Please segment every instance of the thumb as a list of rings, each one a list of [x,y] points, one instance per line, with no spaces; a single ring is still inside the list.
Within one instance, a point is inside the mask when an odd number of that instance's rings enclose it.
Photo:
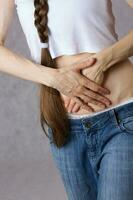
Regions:
[[[82,62],[77,64],[76,66],[76,70],[78,70],[78,71],[92,66],[96,61],[96,59],[94,58],[88,58],[87,60],[83,61]]]

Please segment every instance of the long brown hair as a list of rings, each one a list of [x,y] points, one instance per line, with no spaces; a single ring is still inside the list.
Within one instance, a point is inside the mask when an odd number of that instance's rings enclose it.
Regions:
[[[42,84],[40,84],[40,118],[41,126],[46,135],[47,135],[46,131],[45,130],[44,124],[46,124],[52,129],[53,137],[53,142],[59,147],[63,146],[67,141],[69,131],[68,130],[69,125],[65,107],[61,98],[59,91],[55,89]],[[49,8],[48,5],[48,0],[34,0],[35,11],[34,14],[35,19],[34,23],[37,29],[39,35],[40,41],[40,42],[47,43],[48,41],[48,28],[47,24],[48,20],[48,16],[47,18]],[[48,48],[42,48],[41,51],[41,65],[53,68],[56,66],[54,61],[51,56]]]

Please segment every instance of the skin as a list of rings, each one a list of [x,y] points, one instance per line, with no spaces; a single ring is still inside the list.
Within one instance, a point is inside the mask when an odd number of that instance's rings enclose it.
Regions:
[[[4,45],[5,43],[6,37],[11,21],[13,15],[14,7],[14,0],[1,0],[0,3],[1,12],[0,13],[0,71],[16,76],[23,79],[32,81],[43,84],[56,89],[64,95],[71,98],[83,108],[89,111],[92,111],[92,108],[87,103],[95,96],[95,100],[99,101],[97,97],[105,104],[109,105],[112,102],[107,98],[106,94],[110,93],[109,89],[103,87],[81,74],[82,70],[91,66],[94,64],[95,60],[94,58],[90,59],[87,57],[79,63],[76,59],[71,60],[63,69],[55,68],[51,68],[34,63],[21,55],[15,53]]]
[[[9,49],[4,46],[6,36],[11,20],[13,14],[14,4],[14,0],[1,0],[0,3],[1,10],[0,15],[0,70],[2,71],[21,78],[39,83],[41,83],[59,90],[62,96],[70,99],[67,101],[73,100],[75,105],[80,107],[78,114],[90,113],[98,110],[98,108],[103,108],[108,107],[114,104],[124,100],[123,96],[125,97],[129,97],[133,95],[131,91],[126,94],[122,95],[122,90],[119,85],[119,91],[117,94],[115,89],[118,82],[123,80],[118,78],[122,77],[122,71],[130,75],[132,72],[131,64],[128,60],[121,63],[121,67],[118,65],[116,66],[117,70],[113,74],[113,70],[108,70],[111,72],[104,75],[104,79],[101,81],[106,80],[102,86],[100,86],[102,82],[97,83],[94,77],[89,77],[93,72],[95,68],[97,73],[100,68],[96,69],[95,64],[95,60],[89,52],[78,54],[71,56],[61,56],[55,59],[56,69],[36,64],[25,58],[24,57],[14,53]],[[113,81],[114,77],[116,77],[117,82]],[[131,80],[127,87],[131,85]],[[119,54],[118,56],[117,63],[119,60]],[[108,92],[111,91],[111,93]]]
[[[101,84],[108,78],[105,78],[111,76],[111,69],[107,76],[105,76],[105,71],[107,75],[107,70],[111,68],[112,67],[116,67],[120,68],[120,64],[121,64],[123,69],[126,68],[125,74],[127,72],[129,75],[131,71],[132,74],[131,66],[132,68],[132,63],[125,59],[133,55],[133,30],[131,30],[127,35],[114,45],[97,54],[96,54],[89,57],[95,57],[97,60],[96,64],[91,68],[82,70],[82,74],[89,78],[97,83]],[[71,113],[82,114],[88,113],[83,110],[79,104],[75,102],[73,98],[70,98],[62,94],[61,95],[63,100],[66,108],[67,112]],[[132,97],[132,92],[131,88],[129,86],[131,84],[126,84],[128,85],[129,89],[125,94],[125,96],[119,95],[121,94],[117,95],[112,93],[112,96],[110,96],[113,101],[112,106],[118,104],[128,98]],[[59,63],[59,67],[63,65],[63,58],[59,58],[56,63]],[[133,0],[127,0],[128,5],[132,8],[133,8]],[[103,109],[102,105],[98,104],[101,108],[102,109],[96,108],[92,110],[98,111]],[[109,82],[110,86],[113,81],[113,77],[112,78]],[[122,73],[118,73],[118,78],[120,77]],[[105,81],[105,86],[107,82],[108,81]],[[116,64],[120,62],[122,63],[118,64]],[[116,99],[116,100],[113,99],[117,98]],[[129,70],[127,69],[130,68]],[[113,86],[112,89],[113,91]]]
[[[133,0],[127,0],[128,5],[132,8],[133,8]]]
[[[114,45],[94,55],[90,56],[90,58],[93,57],[97,58],[97,62],[91,67],[83,70],[82,71],[83,74],[96,82],[100,84],[102,84],[102,83],[112,91],[110,98],[114,104],[111,105],[115,105],[133,96],[132,85],[132,80],[133,66],[131,62],[124,58],[132,56],[133,54],[133,31],[131,31],[128,35],[123,38],[118,42]],[[74,102],[74,100],[67,97],[63,96],[64,101],[66,102],[65,104],[68,111],[69,112],[77,112],[80,108],[80,106]],[[120,85],[117,83],[123,83],[123,79],[125,81],[125,85],[123,88],[122,84]],[[116,87],[118,84],[118,88]],[[123,94],[122,96],[122,92],[123,90]],[[125,91],[124,89],[125,86]]]

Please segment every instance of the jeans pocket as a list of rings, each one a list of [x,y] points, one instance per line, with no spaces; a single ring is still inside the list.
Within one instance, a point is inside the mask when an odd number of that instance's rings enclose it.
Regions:
[[[133,115],[127,117],[123,119],[122,118],[119,122],[119,125],[122,131],[124,131],[128,133],[133,134]]]

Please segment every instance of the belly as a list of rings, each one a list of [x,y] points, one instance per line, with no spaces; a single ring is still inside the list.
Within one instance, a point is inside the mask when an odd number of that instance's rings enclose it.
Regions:
[[[133,65],[130,61],[129,59],[123,61],[118,64],[116,64],[109,69],[109,70],[105,72],[104,81],[102,85],[110,90],[112,92],[108,95],[105,95],[112,101],[112,105],[110,107],[117,105],[123,102],[128,99],[133,97]],[[69,55],[62,56],[55,58],[56,67],[58,68],[71,65],[76,62],[80,61],[85,58],[90,56],[91,54],[92,53],[84,52],[86,53],[75,54],[77,55],[73,55],[67,56]],[[72,114],[78,115],[85,114],[91,114],[91,111],[83,110],[85,109],[81,109],[77,112]],[[104,109],[90,103],[89,104],[94,108],[95,112],[97,112],[103,110],[105,110]]]

